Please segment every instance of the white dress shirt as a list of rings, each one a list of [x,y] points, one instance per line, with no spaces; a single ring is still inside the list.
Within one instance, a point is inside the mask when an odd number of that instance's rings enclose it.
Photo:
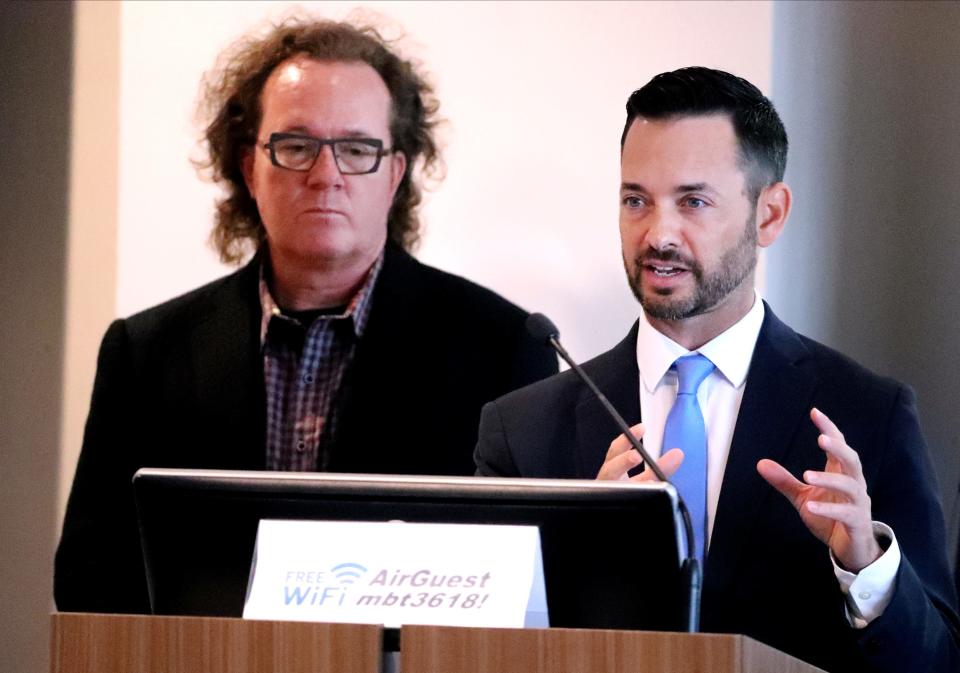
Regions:
[[[756,293],[753,306],[742,319],[697,350],[714,364],[715,368],[698,388],[697,400],[703,414],[707,435],[707,511],[708,523],[707,544],[709,548],[720,490],[736,423],[746,384],[747,375],[764,316],[764,305]],[[678,384],[676,370],[671,368],[676,358],[692,353],[655,329],[641,311],[637,341],[640,410],[645,432],[642,443],[654,459],[661,455],[665,422],[676,398]],[[879,559],[856,574],[841,569],[830,554],[841,589],[847,597],[847,617],[852,626],[861,628],[880,615],[892,597],[894,579],[900,562],[900,552],[892,530],[884,524],[874,523],[875,535],[891,540],[885,552]]]
[[[764,315],[763,302],[755,299],[753,306],[744,318],[697,350],[716,366],[698,388],[697,400],[703,414],[707,435],[707,488],[708,546],[712,531],[721,484],[745,386],[747,374]],[[655,329],[641,313],[637,342],[637,359],[640,376],[640,409],[645,431],[643,442],[651,457],[656,458],[662,453],[663,431],[668,414],[676,399],[678,382],[676,370],[671,368],[676,359],[690,352]]]

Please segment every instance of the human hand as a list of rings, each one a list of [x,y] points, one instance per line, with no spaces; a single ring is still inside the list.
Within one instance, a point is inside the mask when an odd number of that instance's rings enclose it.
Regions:
[[[809,470],[803,474],[804,482],[800,482],[778,463],[768,459],[759,460],[757,470],[764,479],[787,498],[798,511],[804,523],[815,536],[829,546],[838,562],[847,570],[857,573],[882,555],[882,550],[873,533],[871,505],[858,454],[846,444],[843,434],[829,418],[817,409],[811,409],[811,419],[820,431],[817,443],[827,456],[825,468],[820,472]]]
[[[644,459],[633,447],[626,436],[621,434],[610,443],[604,462],[596,478],[600,480],[619,480],[628,479],[635,482],[656,481],[656,476],[650,467],[646,466],[642,473],[631,477],[627,476],[628,471],[640,464]],[[668,478],[676,472],[683,460],[683,452],[676,448],[668,451],[657,460],[658,465]],[[642,439],[644,432],[644,427],[642,423],[629,428],[636,439]]]

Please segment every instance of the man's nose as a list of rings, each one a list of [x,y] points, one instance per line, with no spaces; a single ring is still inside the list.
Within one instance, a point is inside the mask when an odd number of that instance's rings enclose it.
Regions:
[[[338,167],[334,154],[334,148],[330,145],[322,146],[314,164],[308,173],[307,180],[308,185],[319,189],[342,186],[343,184],[343,177]]]
[[[682,221],[679,214],[669,209],[656,208],[647,217],[648,227],[645,237],[647,243],[652,249],[660,250],[672,247],[679,247],[681,242]]]

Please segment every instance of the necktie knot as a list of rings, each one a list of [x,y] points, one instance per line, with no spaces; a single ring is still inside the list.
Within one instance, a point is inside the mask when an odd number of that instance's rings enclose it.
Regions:
[[[698,389],[702,382],[713,370],[715,366],[709,359],[699,353],[695,353],[677,359],[674,364],[678,374],[678,395],[685,394],[696,395]]]

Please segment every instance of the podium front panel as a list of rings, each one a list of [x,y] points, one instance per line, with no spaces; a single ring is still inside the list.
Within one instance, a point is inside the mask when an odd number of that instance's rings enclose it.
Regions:
[[[405,673],[554,673],[815,673],[821,670],[747,637],[734,635],[612,630],[554,629],[467,629],[409,626],[402,629],[400,672]]]
[[[135,616],[73,613],[54,613],[51,620],[51,673],[379,673],[381,667],[383,630],[379,626],[245,620],[224,618]]]

